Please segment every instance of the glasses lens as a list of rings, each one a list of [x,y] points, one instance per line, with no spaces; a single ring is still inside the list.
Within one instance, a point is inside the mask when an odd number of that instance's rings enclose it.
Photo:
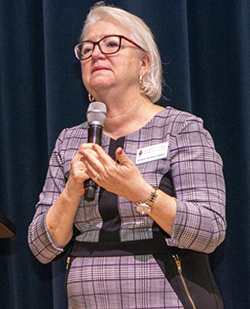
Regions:
[[[84,42],[79,44],[78,44],[76,48],[76,55],[78,59],[82,60],[87,58],[91,56],[93,49],[94,44],[91,42]]]
[[[116,53],[120,48],[120,37],[118,36],[107,36],[109,37],[104,37],[99,43],[100,48],[103,53],[105,54],[109,54]]]

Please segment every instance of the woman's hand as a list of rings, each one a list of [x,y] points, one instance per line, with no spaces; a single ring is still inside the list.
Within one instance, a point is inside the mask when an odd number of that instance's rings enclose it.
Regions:
[[[79,149],[75,156],[73,158],[71,162],[71,167],[68,181],[67,181],[64,191],[70,196],[81,197],[85,192],[84,188],[84,184],[85,180],[89,179],[90,177],[86,172],[87,167],[86,166],[84,162],[84,158],[81,152],[84,148],[85,151],[92,150],[92,144],[82,144]]]
[[[117,148],[116,153],[116,157],[117,161],[113,160],[102,148],[102,147],[97,144],[84,144],[79,151],[83,157],[82,159],[87,169],[85,173],[99,185],[108,191],[122,196],[135,203],[141,201],[147,200],[151,192],[152,188],[143,178],[140,172],[136,166],[127,156],[121,147]],[[88,147],[91,145],[91,149]]]

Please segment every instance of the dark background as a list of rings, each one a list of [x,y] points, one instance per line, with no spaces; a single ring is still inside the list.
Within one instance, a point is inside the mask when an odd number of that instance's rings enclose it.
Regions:
[[[49,265],[42,265],[32,256],[27,243],[27,230],[34,214],[36,204],[45,179],[49,158],[58,135],[63,128],[74,126],[86,120],[85,114],[88,104],[87,93],[82,85],[79,62],[74,58],[73,47],[78,41],[85,17],[90,7],[96,1],[78,0],[45,0],[41,1],[27,0],[0,0],[0,183],[0,212],[16,224],[17,228],[16,235],[10,239],[0,239],[0,308],[67,309],[67,303],[64,291],[65,257]],[[244,0],[114,0],[112,3],[141,17],[152,29],[161,54],[166,84],[164,88],[165,104],[179,109],[188,111],[204,119],[204,126],[212,134],[217,149],[223,159],[227,190],[227,213],[228,227],[226,240],[210,257],[215,278],[221,292],[226,309],[244,309],[250,307],[249,271],[250,249],[250,209],[249,204],[250,138],[250,0]]]

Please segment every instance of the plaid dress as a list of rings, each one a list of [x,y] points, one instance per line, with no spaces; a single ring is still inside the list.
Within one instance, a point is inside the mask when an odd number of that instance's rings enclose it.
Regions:
[[[73,256],[67,275],[67,294],[70,308],[124,308],[128,309],[137,308],[222,308],[220,297],[215,288],[211,305],[205,305],[212,292],[199,285],[185,305],[178,287],[184,284],[185,290],[192,283],[179,272],[179,280],[173,281],[172,269],[178,269],[178,264],[174,262],[173,253],[169,254],[171,262],[163,261],[165,257],[157,259],[155,254],[150,252],[149,247],[140,245],[146,240],[154,240],[156,224],[149,216],[143,216],[137,213],[134,206],[130,201],[98,188],[94,201],[88,202],[81,199],[75,219],[75,226],[79,232],[76,241],[83,249],[78,256]],[[168,107],[161,111],[141,129],[115,141],[103,135],[103,149],[113,157],[116,147],[121,146],[132,161],[136,162],[137,150],[150,146],[168,142],[168,151],[165,158],[142,163],[137,166],[145,180],[152,185],[175,197],[177,202],[177,214],[171,236],[163,233],[165,250],[176,248],[182,253],[197,252],[203,256],[213,251],[224,239],[226,226],[225,217],[225,188],[222,170],[222,161],[215,149],[211,136],[203,127],[202,120],[190,114]],[[56,200],[64,188],[69,174],[71,161],[82,143],[87,143],[87,123],[76,127],[63,130],[57,140],[51,159],[44,187],[38,202],[35,215],[30,225],[28,235],[30,248],[35,256],[43,263],[48,263],[64,250],[55,247],[46,228],[45,219],[48,209]],[[131,254],[115,250],[131,243],[139,244]],[[84,250],[89,246],[93,247],[97,254]],[[110,245],[113,249],[112,254],[105,251]],[[200,294],[204,300],[194,300]],[[196,307],[195,301],[202,306]]]

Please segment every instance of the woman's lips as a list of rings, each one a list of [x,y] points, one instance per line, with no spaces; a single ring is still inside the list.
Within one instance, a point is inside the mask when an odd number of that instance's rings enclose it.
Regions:
[[[97,71],[104,70],[108,70],[108,68],[101,66],[97,66],[92,69],[92,73],[96,72]]]

